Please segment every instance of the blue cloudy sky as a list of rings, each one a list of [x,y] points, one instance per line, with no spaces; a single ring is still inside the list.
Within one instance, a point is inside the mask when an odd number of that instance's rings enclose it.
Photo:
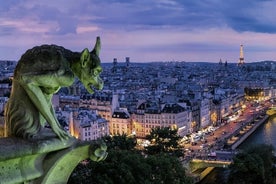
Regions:
[[[101,35],[102,45],[100,56],[103,62],[111,62],[116,57],[120,63],[124,61],[126,56],[130,57],[131,62],[164,61],[201,61],[218,62],[220,58],[229,62],[238,62],[240,45],[244,44],[244,52],[245,62],[253,62],[263,60],[276,60],[276,0],[5,0],[0,3],[0,59],[17,60],[26,50],[36,45],[47,44],[54,44],[61,45],[74,51],[80,51],[85,48],[92,48],[96,37]]]

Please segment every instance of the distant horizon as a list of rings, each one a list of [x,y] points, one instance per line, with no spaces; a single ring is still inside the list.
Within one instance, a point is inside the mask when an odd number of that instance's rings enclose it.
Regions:
[[[182,63],[180,62],[193,63],[219,63],[219,61],[216,62],[212,61],[148,61],[140,62],[130,61],[130,63],[136,63],[140,64],[139,63],[143,64],[144,62],[144,64],[149,63],[158,63],[158,62],[162,63],[173,62],[178,63],[176,62]],[[276,62],[276,60],[258,60],[260,61],[249,62],[245,62],[245,64],[262,62]],[[237,64],[238,62],[239,61],[235,62],[227,61],[228,64]],[[102,63],[110,64],[108,63],[112,64],[114,62],[103,62],[102,60]],[[117,63],[122,64],[120,63],[125,63],[125,61],[118,61]],[[225,61],[222,61],[222,64],[225,64]]]
[[[272,1],[248,0],[241,1],[235,0],[229,2],[210,0],[198,1],[161,0],[157,1],[151,0],[144,1],[138,0],[104,0],[81,0],[77,2],[73,0],[43,1],[29,0],[1,1],[0,12],[0,59],[5,59],[18,61],[22,54],[27,50],[37,45],[48,44],[60,45],[70,50],[80,52],[85,48],[93,49],[97,35],[101,37],[102,47],[100,54],[102,61],[112,62],[114,57],[120,61],[129,56],[133,61],[140,62],[163,61],[179,61],[198,62],[203,61],[216,62],[221,59],[230,63],[238,62],[240,54],[240,45],[244,45],[244,54],[245,62],[249,63],[264,60],[276,60],[276,31],[275,16],[276,3]]]
[[[135,61],[130,61],[130,65],[131,63],[136,64],[140,64],[157,63],[171,63],[169,62],[178,63],[182,63],[180,62],[189,63],[203,63],[218,64],[219,62],[220,61],[215,62],[209,61],[141,61],[143,62]],[[253,63],[264,62],[276,62],[276,60],[258,60],[260,61],[250,62],[245,62],[245,66],[247,64]],[[0,59],[0,62],[10,61],[13,62],[19,62],[16,60]],[[113,61],[109,62],[103,61],[101,61],[101,63],[106,64],[113,64]],[[120,65],[121,64],[125,64],[125,61],[118,61],[117,59],[117,63]],[[227,61],[228,64],[236,64],[239,62],[235,62]],[[222,61],[222,64],[225,64],[225,61]]]
[[[133,58],[130,57],[130,61],[132,62],[139,63],[144,63],[161,62],[195,62],[195,63],[198,62],[215,63],[221,61],[219,60],[223,58],[218,58],[217,61],[209,61],[195,60],[191,61],[185,60],[173,60],[175,59],[169,60],[165,60],[167,59],[161,60],[146,60],[132,61]],[[112,63],[114,58],[116,58],[118,62],[123,62],[125,61],[125,57],[129,57],[128,55],[123,58],[124,57],[117,58],[118,57],[114,57],[110,60],[112,61],[105,61],[101,58],[106,58],[103,56],[104,55],[100,53],[100,57],[103,63]],[[0,60],[13,61],[18,61],[21,57],[27,50],[32,48],[36,46],[35,44],[35,46],[28,48],[17,58],[19,59],[6,59],[1,57],[1,55],[0,56]],[[252,63],[264,61],[276,61],[276,57],[275,59],[260,59],[248,62],[245,57],[245,63]],[[225,63],[227,61],[229,63],[238,63],[239,59],[238,61],[239,58],[235,60],[237,61],[226,60],[222,60],[222,63]],[[75,52],[75,50],[71,50],[74,52]],[[0,52],[0,54],[2,54],[2,52]],[[102,49],[101,52],[103,51]],[[61,44],[60,46],[62,46]],[[81,52],[80,50],[79,52]],[[276,51],[275,52],[276,54]]]

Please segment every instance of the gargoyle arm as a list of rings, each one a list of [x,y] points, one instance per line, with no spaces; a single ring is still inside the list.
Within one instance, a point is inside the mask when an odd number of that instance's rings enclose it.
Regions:
[[[65,131],[61,129],[57,120],[55,116],[54,112],[52,108],[51,103],[47,97],[42,91],[40,86],[58,86],[58,85],[57,81],[53,80],[52,76],[47,75],[43,75],[41,76],[34,76],[36,77],[30,76],[22,76],[22,81],[20,81],[21,86],[23,87],[31,100],[36,107],[49,124],[58,137],[63,140],[63,139],[67,139],[69,136]]]

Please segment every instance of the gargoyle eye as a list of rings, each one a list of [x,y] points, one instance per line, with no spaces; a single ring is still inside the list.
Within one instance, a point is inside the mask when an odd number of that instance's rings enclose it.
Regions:
[[[99,75],[102,71],[102,68],[100,67],[96,67],[98,68],[91,69],[91,74],[95,76]]]
[[[102,67],[98,67],[97,69],[98,73],[101,73],[102,71]]]

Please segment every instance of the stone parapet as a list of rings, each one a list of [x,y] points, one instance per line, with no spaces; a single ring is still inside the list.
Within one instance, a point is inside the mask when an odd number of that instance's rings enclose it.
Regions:
[[[0,138],[0,184],[15,184],[19,183],[46,184],[66,184],[73,170],[77,165],[77,164],[83,160],[91,157],[94,153],[96,142],[94,145],[90,142],[82,142],[73,138],[68,140],[65,142],[56,138],[41,140],[30,141],[12,137]]]

